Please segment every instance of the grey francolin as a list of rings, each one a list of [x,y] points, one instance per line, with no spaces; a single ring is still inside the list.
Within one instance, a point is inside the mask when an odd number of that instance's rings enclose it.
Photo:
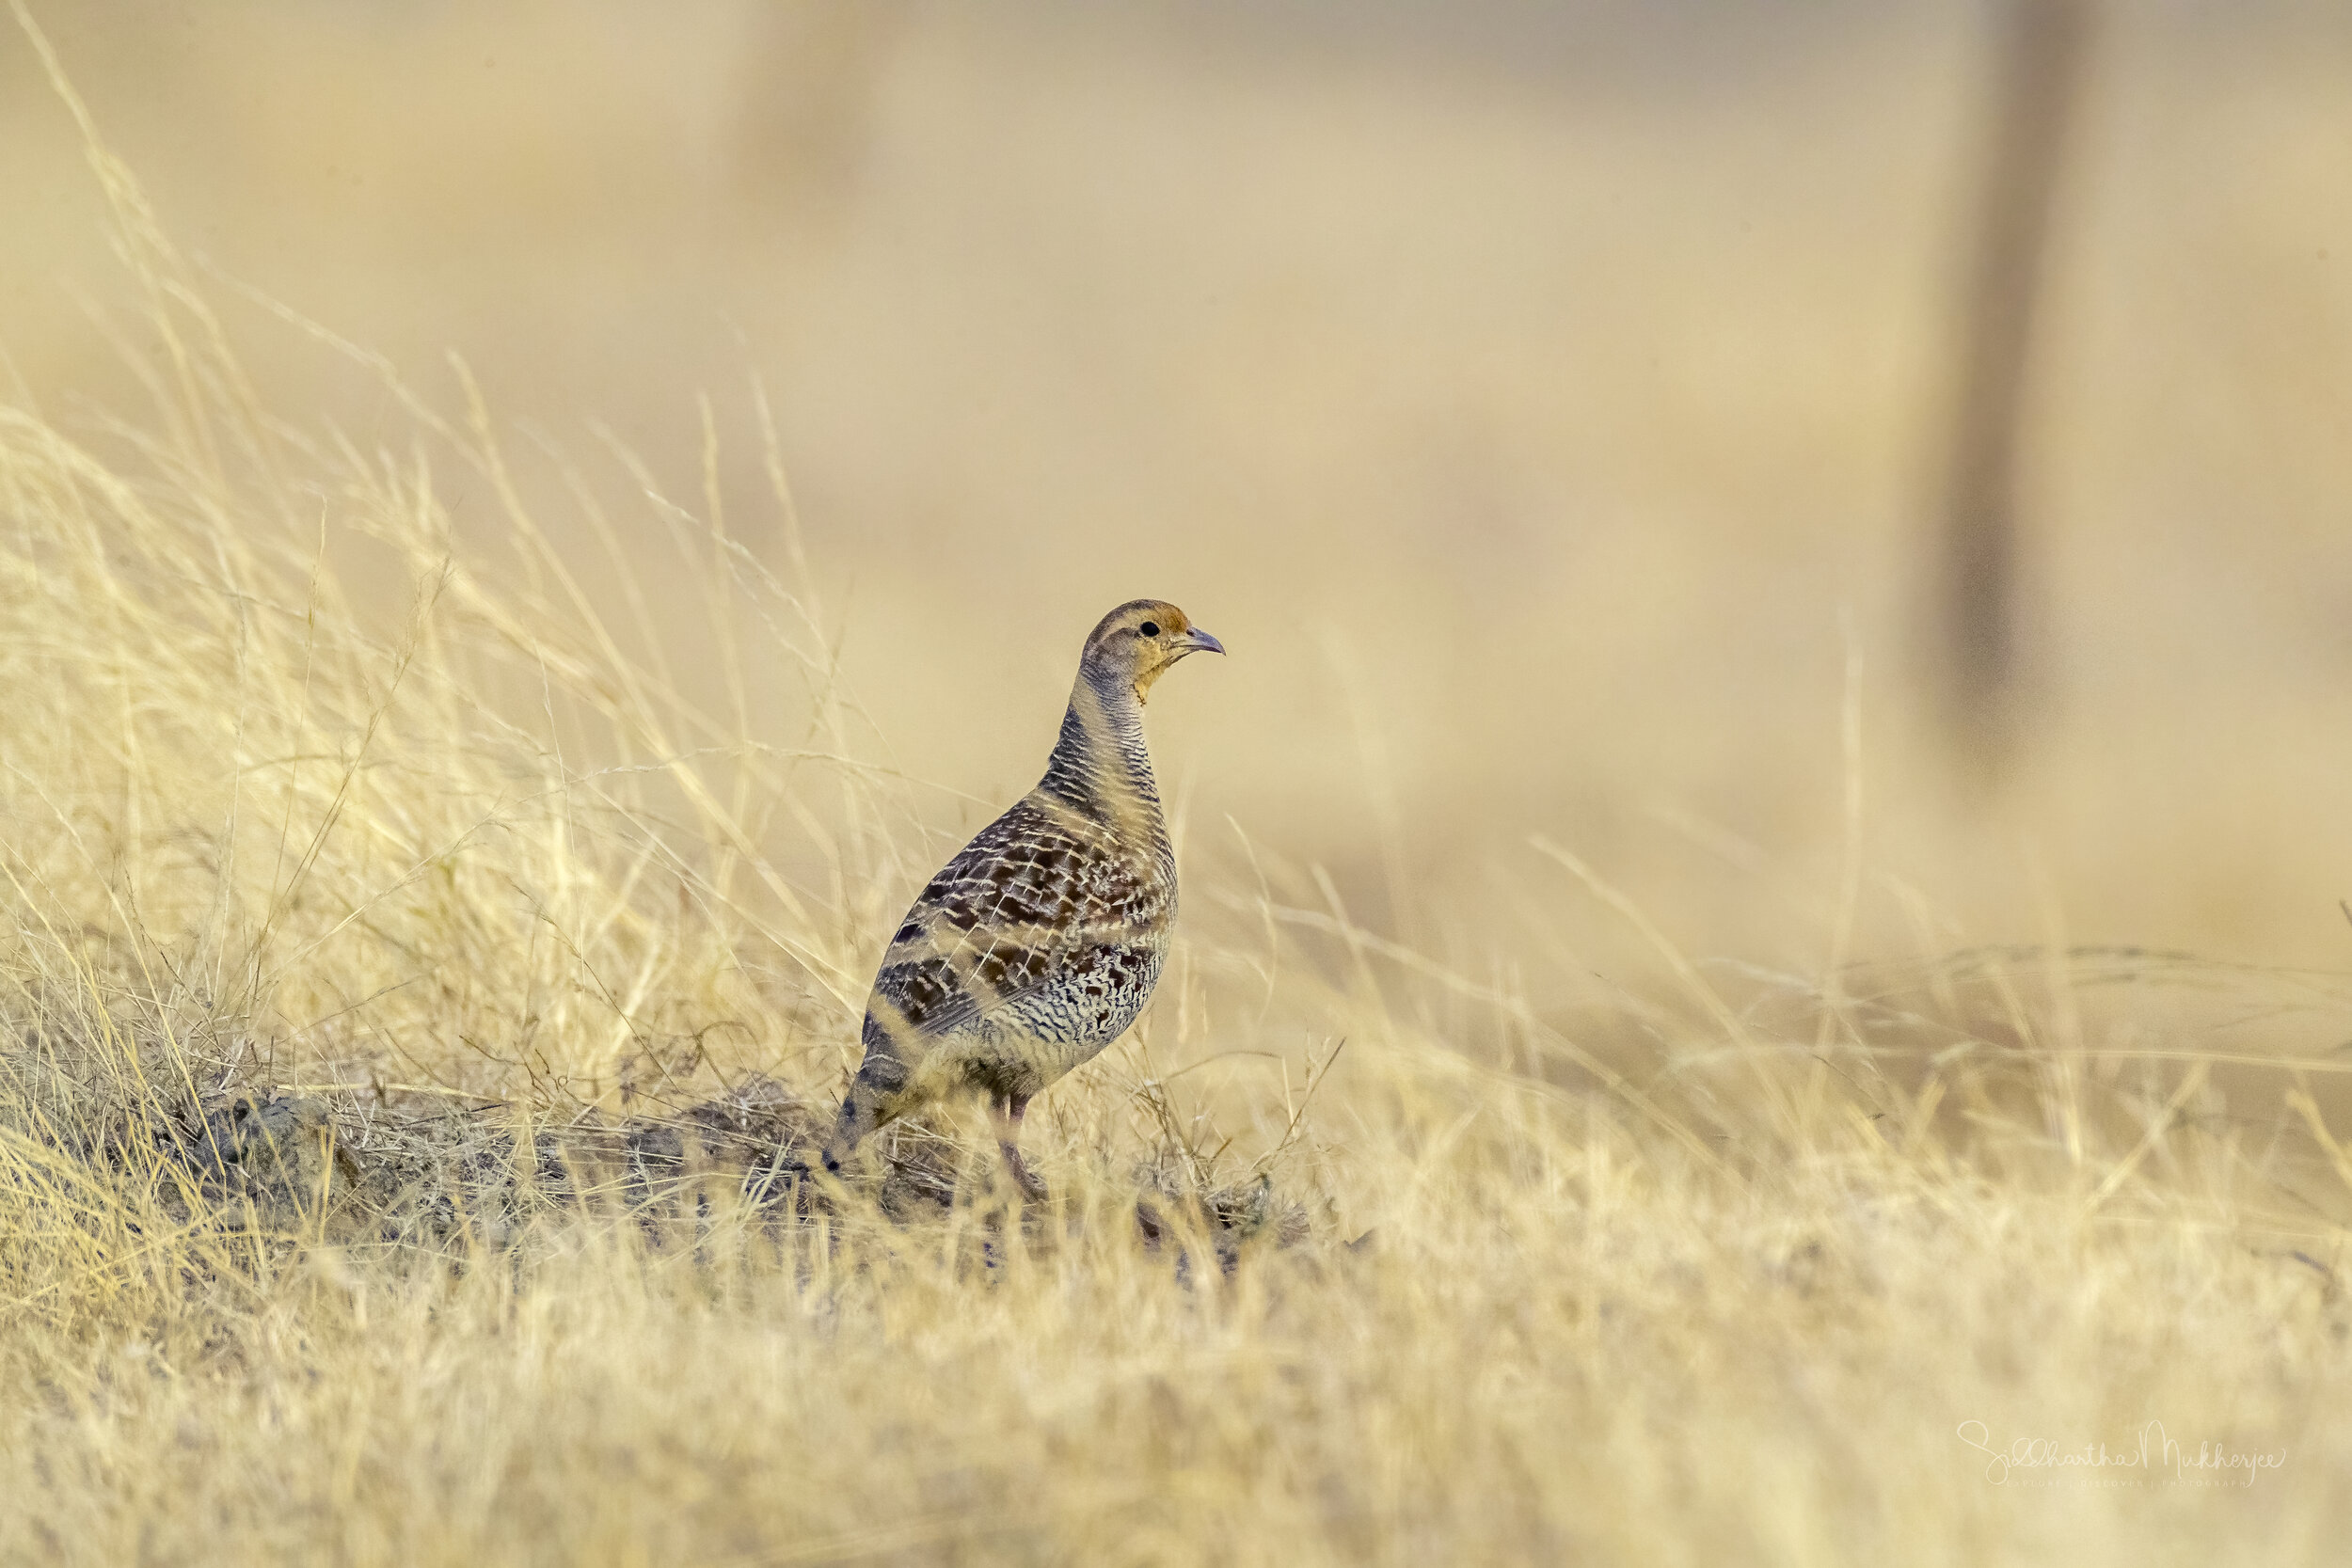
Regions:
[[[1103,1051],[1132,1023],[1152,993],[1166,958],[1177,907],[1176,866],[1143,736],[1143,706],[1153,681],[1190,652],[1225,650],[1171,603],[1136,599],[1110,611],[1089,636],[1057,743],[1041,783],[961,848],[926,885],[896,931],[881,963],[862,1024],[863,1063],[844,1101],[822,1163],[836,1173],[862,1140],[887,1122],[941,1098],[967,1092],[987,1097],[1007,1167],[1026,1195],[1041,1191],[1022,1162],[1017,1142],[1025,1106],[1040,1090]]]

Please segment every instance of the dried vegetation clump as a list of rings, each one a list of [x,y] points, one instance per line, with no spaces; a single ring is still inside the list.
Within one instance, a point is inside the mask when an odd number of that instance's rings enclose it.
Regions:
[[[513,1245],[537,1226],[619,1215],[660,1244],[729,1210],[788,1225],[860,1212],[902,1227],[938,1221],[962,1204],[1002,1204],[1033,1241],[1050,1235],[1053,1212],[999,1190],[1002,1172],[936,1123],[906,1122],[884,1132],[873,1169],[843,1180],[818,1176],[816,1157],[831,1121],[828,1110],[757,1074],[698,1102],[659,1114],[615,1117],[580,1106],[559,1117],[526,1106],[405,1093],[386,1097],[276,1093],[261,1082],[130,1099],[103,1112],[91,1080],[61,1064],[56,1040],[42,1040],[18,1058],[0,1051],[0,1073],[31,1090],[0,1104],[0,1116],[26,1150],[72,1162],[76,1180],[140,1191],[161,1217],[187,1230],[432,1252]],[[1299,1244],[1311,1230],[1303,1205],[1277,1196],[1271,1177],[1219,1186],[1188,1149],[1165,1148],[1133,1165],[1135,1231],[1149,1250],[1198,1239],[1225,1270],[1236,1267],[1248,1243]]]

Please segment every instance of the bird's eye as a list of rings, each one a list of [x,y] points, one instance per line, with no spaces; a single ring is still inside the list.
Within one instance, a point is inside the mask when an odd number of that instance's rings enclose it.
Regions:
[[[1138,628],[1140,635],[1147,637],[1155,637],[1159,635],[1160,629],[1156,622],[1145,621]]]

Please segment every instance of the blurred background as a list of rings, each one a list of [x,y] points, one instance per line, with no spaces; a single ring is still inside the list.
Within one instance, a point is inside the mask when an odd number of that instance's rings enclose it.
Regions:
[[[1236,851],[1235,822],[1269,855],[1323,865],[1354,917],[1421,944],[1548,949],[1586,897],[1527,844],[1538,832],[1583,856],[1690,948],[1809,971],[1829,952],[1850,852],[1860,850],[1854,954],[2009,939],[2177,945],[2228,959],[2343,967],[2352,943],[2352,7],[2162,0],[2027,12],[1979,0],[1073,4],[707,0],[702,4],[30,0],[106,137],[143,180],[167,227],[223,278],[221,308],[269,406],[405,450],[406,420],[377,383],[235,293],[245,286],[387,356],[429,400],[458,408],[457,353],[518,449],[560,447],[609,495],[634,492],[601,429],[681,499],[703,496],[707,398],[728,526],[780,568],[787,548],[765,471],[753,385],[771,398],[813,578],[880,755],[987,803],[933,796],[940,832],[968,830],[1035,779],[1088,627],[1127,596],[1172,597],[1232,649],[1158,689],[1152,741],[1193,855]],[[142,401],[106,313],[128,297],[73,124],[13,27],[0,33],[0,375],[71,429]],[[719,679],[667,544],[646,529],[640,574],[691,682]],[[753,670],[755,712],[793,744],[805,697],[783,665]],[[595,589],[618,592],[570,514]],[[560,499],[553,463],[526,483]]]

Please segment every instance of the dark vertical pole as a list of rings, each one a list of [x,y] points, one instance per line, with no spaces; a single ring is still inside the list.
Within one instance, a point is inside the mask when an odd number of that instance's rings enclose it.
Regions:
[[[1981,779],[1996,776],[2008,744],[2011,696],[2017,673],[2018,460],[2026,383],[2063,145],[2090,32],[2090,0],[1994,0],[1998,40],[1976,252],[1965,285],[1958,399],[1942,520],[1940,665],[1956,738]]]

